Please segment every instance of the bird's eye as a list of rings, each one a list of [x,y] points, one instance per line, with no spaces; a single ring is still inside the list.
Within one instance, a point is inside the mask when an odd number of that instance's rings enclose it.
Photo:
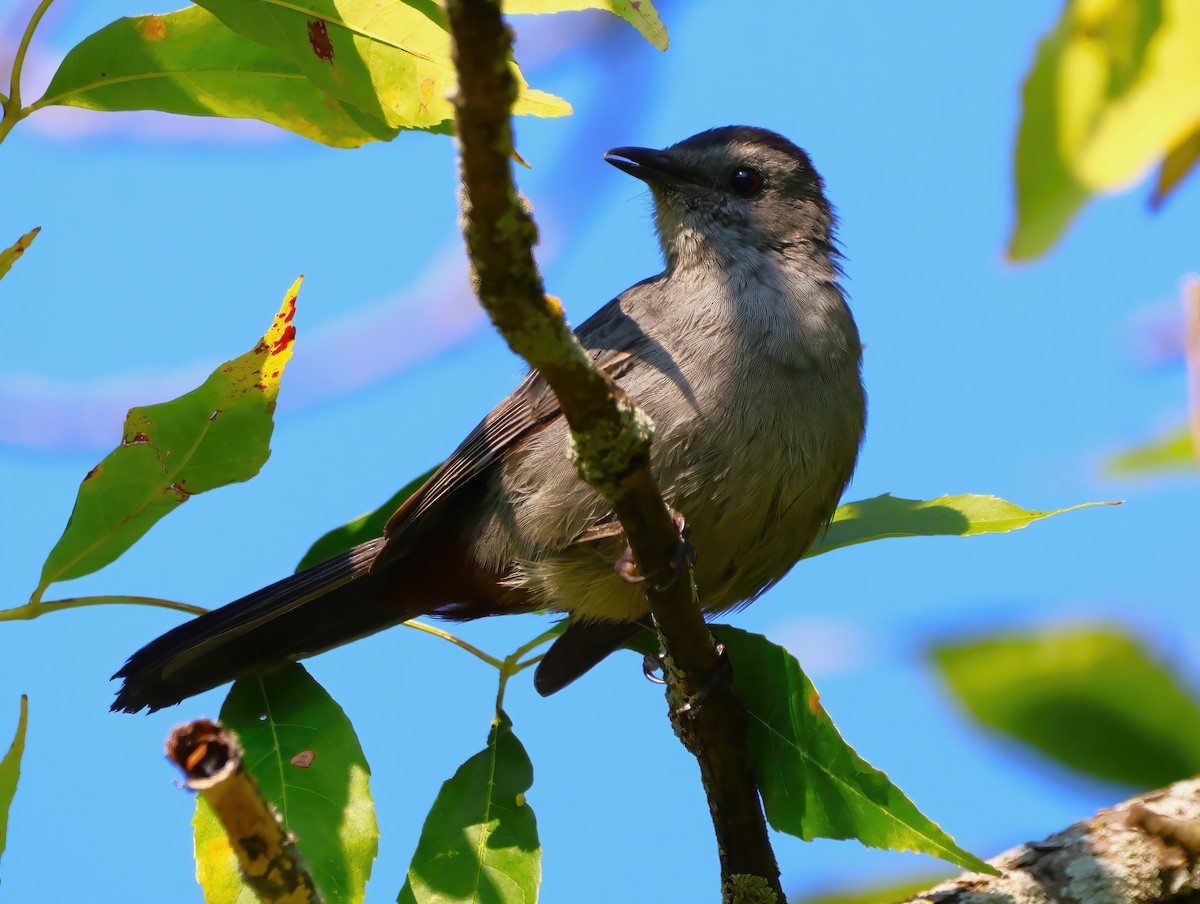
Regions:
[[[747,167],[742,167],[733,172],[730,178],[730,186],[735,193],[744,198],[752,197],[761,191],[765,182],[764,178],[758,170]]]

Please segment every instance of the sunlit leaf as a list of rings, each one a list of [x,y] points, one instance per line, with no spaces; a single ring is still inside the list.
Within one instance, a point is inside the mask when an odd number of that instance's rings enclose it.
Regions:
[[[815,838],[857,839],[867,846],[926,853],[973,871],[995,873],[989,865],[956,845],[951,837],[927,817],[881,772],[866,762],[844,741],[820,703],[817,692],[792,655],[763,637],[723,625],[712,626],[715,638],[724,645],[733,669],[734,689],[748,713],[747,745],[769,823],[776,829],[809,841]],[[931,762],[938,754],[932,747],[927,751]]]
[[[450,38],[441,9],[430,0],[381,4],[375,0],[201,0],[201,4],[230,28],[290,58],[311,81],[335,97],[394,127],[447,131],[454,115],[449,96],[457,81],[450,55]],[[552,95],[529,89],[513,64],[521,90],[513,109],[515,115],[561,116],[570,113],[570,105]]]
[[[194,6],[171,13],[119,19],[92,35],[69,52],[37,106],[60,105],[107,111],[150,109],[179,114],[257,119],[334,147],[356,147],[370,141],[390,140],[398,131],[346,104],[315,85],[285,56],[228,29],[208,11]]]
[[[1168,432],[1159,437],[1113,454],[1104,463],[1104,471],[1111,477],[1153,476],[1171,473],[1193,472],[1197,469],[1198,459],[1190,426],[1185,425]]]
[[[22,694],[18,724],[14,738],[6,754],[0,762],[0,858],[6,848],[9,811],[14,798],[19,778],[21,761],[24,752],[28,715],[28,698]]]
[[[1158,659],[1121,631],[1107,627],[1085,626],[998,637],[949,641],[934,648],[933,655],[951,689],[974,717],[989,727],[1029,745],[1072,768],[1100,778],[1140,788],[1155,788],[1200,771],[1200,698],[1184,686]]]
[[[131,409],[126,418],[121,444],[84,477],[67,527],[44,564],[35,600],[50,584],[88,574],[113,561],[164,516],[196,494],[255,476],[269,456],[275,403],[283,370],[293,351],[295,302],[301,279],[290,288],[269,330],[251,351],[219,367],[200,387],[170,402]]]
[[[299,850],[327,904],[361,903],[378,847],[378,828],[369,788],[370,770],[353,727],[341,708],[300,664],[289,664],[269,674],[235,682],[220,713],[220,722],[238,733],[245,751],[245,761],[265,796],[281,816],[287,830],[296,836]],[[257,899],[240,879],[236,858],[216,817],[200,797],[194,819],[197,874],[208,904],[256,904]]]
[[[0,278],[7,274],[16,260],[28,249],[39,232],[41,227],[37,227],[19,238],[16,243],[0,252]]]
[[[408,483],[379,508],[344,525],[331,530],[318,539],[305,554],[296,568],[297,573],[366,541],[382,536],[387,522],[396,509],[434,473],[435,467]]]
[[[657,11],[648,0],[504,0],[503,7],[506,14],[538,14],[589,9],[608,10],[632,24],[648,42],[660,50],[666,50],[669,42],[668,34]]]
[[[533,780],[532,766],[524,749],[512,731],[512,722],[502,712],[489,736],[486,748],[466,761],[442,787],[428,815],[398,900],[400,904],[532,904],[536,901],[541,878],[541,851],[534,814],[524,797]]]
[[[1152,209],[1157,209],[1192,170],[1200,156],[1200,125],[1194,131],[1169,151],[1160,168],[1156,184],[1150,199]]]
[[[1091,195],[1128,187],[1184,140],[1200,120],[1200,6],[1192,0],[1156,0],[1134,4],[1125,0],[1069,0],[1055,29],[1042,41],[1024,90],[1024,107],[1016,151],[1017,219],[1007,253],[1016,261],[1036,257],[1049,249]]]
[[[926,501],[910,500],[885,494],[870,499],[844,504],[838,508],[828,528],[806,552],[808,558],[842,547],[890,537],[931,536],[969,536],[988,533],[1003,533],[1023,528],[1038,520],[1091,506],[1119,504],[1111,502],[1085,503],[1060,510],[1044,511],[1026,510],[993,496],[975,495],[945,496]]]

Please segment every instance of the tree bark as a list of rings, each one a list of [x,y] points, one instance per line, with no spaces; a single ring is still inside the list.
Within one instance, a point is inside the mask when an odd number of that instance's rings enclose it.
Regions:
[[[1002,871],[1000,878],[968,873],[908,899],[907,904],[1049,904],[1200,904],[1200,776],[1124,801],[1039,842],[1028,842],[988,861]]]

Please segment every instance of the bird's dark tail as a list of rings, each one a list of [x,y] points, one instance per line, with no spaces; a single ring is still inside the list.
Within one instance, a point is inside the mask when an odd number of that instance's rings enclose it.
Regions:
[[[227,682],[286,661],[310,656],[418,615],[388,601],[383,580],[368,571],[384,540],[373,540],[175,628],[136,652],[114,677],[125,679],[111,710],[134,713],[146,707],[152,712]]]

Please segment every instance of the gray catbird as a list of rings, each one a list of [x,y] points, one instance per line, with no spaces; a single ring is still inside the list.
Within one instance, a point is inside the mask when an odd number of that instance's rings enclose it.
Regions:
[[[837,281],[840,274],[832,211],[807,153],[776,133],[752,127],[724,127],[701,133],[664,150],[620,148],[607,153],[608,162],[650,185],[665,271],[633,286],[590,317],[577,331],[582,345],[654,420],[652,467],[668,504],[685,518],[697,557],[695,580],[705,612],[718,613],[751,601],[790,570],[830,517],[855,465],[865,421],[859,334]],[[114,710],[157,709],[252,672],[315,654],[423,614],[461,621],[494,614],[547,610],[567,613],[571,622],[536,670],[535,686],[543,695],[559,690],[630,639],[649,615],[643,589],[617,569],[627,546],[605,501],[578,477],[568,457],[568,430],[552,391],[532,372],[466,439],[441,467],[392,517],[383,536],[173,629],[133,655],[117,675],[124,679]]]

